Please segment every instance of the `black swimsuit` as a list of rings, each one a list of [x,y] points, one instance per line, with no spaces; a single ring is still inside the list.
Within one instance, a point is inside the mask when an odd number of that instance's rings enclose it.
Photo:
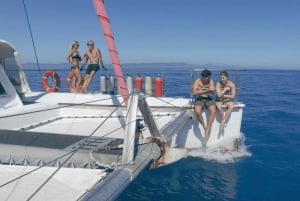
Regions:
[[[80,61],[81,60],[81,56],[77,54],[76,54],[72,56],[72,61],[74,59],[78,59]],[[75,69],[80,67],[78,66],[74,67],[72,66],[71,65],[71,70],[75,70]]]
[[[77,66],[75,67],[71,66],[71,70],[74,70],[80,67]]]
[[[220,97],[216,97],[216,102],[221,102],[225,103],[230,101],[232,99],[228,98]],[[221,84],[223,91],[225,86],[226,85],[222,85],[224,84],[220,81],[219,83]],[[223,95],[227,95],[229,94],[225,94]]]

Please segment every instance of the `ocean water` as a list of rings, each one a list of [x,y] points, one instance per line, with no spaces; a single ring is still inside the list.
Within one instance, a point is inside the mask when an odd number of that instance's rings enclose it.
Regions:
[[[235,71],[230,72],[231,78],[235,83],[238,79],[238,100],[247,104],[244,112],[241,130],[244,136],[244,142],[239,153],[235,155],[224,155],[200,151],[194,151],[187,157],[174,164],[153,170],[146,170],[119,196],[118,201],[168,200],[172,201],[193,200],[212,200],[216,201],[227,200],[252,201],[259,200],[263,201],[282,200],[300,200],[300,87],[300,71],[284,70],[243,70],[238,72],[238,78]],[[160,70],[166,81],[165,88],[165,96],[190,97],[190,70]],[[32,71],[27,71],[33,90],[41,90],[41,75]],[[99,72],[89,90],[99,90]],[[150,74],[154,77],[157,72],[149,69],[143,75]],[[139,72],[133,69],[124,72],[135,75]],[[68,72],[58,72],[64,80]],[[218,72],[213,72],[214,81],[218,79]],[[61,91],[67,90],[63,80]]]

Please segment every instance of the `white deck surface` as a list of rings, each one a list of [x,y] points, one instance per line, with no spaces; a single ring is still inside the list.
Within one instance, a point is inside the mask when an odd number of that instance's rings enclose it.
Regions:
[[[88,136],[95,131],[95,134],[92,136],[101,136],[117,138],[124,138],[125,122],[125,118],[109,118],[103,125],[104,118],[63,118],[29,130],[35,132],[43,132],[57,134],[66,134],[73,135]],[[170,115],[166,115],[166,113],[159,113],[163,116],[156,116],[155,118],[159,128],[163,127],[167,123],[174,118],[174,112]],[[144,132],[147,137],[149,135],[147,131]],[[100,129],[96,129],[101,125],[102,123]]]
[[[119,138],[123,138],[124,136],[124,128],[121,124],[119,120],[120,119],[115,118],[111,119],[103,124],[100,129],[96,129],[104,120],[104,118],[99,119],[97,118],[64,118],[47,124],[30,130],[31,131],[40,132],[44,132],[56,134],[66,134],[73,135],[88,136],[94,132],[96,133],[92,136],[101,136]]]
[[[73,200],[77,200],[96,184],[99,181],[105,177],[106,173],[101,170],[95,169],[81,169],[63,168],[58,171],[58,173],[33,197],[32,201],[36,201],[49,200],[54,201]],[[44,167],[33,173],[26,176],[19,180],[1,188],[0,189],[0,200],[12,201],[16,201],[27,200],[35,191],[56,169],[52,167]],[[0,165],[0,185],[36,168],[37,167],[24,166],[20,166]]]

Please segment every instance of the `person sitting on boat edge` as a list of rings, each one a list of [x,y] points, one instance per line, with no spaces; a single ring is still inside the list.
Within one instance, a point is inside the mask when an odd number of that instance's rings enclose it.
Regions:
[[[106,69],[103,64],[103,62],[101,54],[100,49],[94,47],[94,43],[93,40],[89,40],[87,43],[88,49],[84,54],[83,60],[83,64],[80,70],[83,70],[84,66],[87,64],[88,60],[90,63],[87,68],[85,80],[82,87],[81,92],[86,93],[87,89],[91,82],[95,74],[100,68],[99,62],[101,65],[102,69]]]
[[[201,72],[201,78],[198,78],[194,83],[192,89],[192,93],[197,96],[194,103],[196,115],[198,120],[203,127],[206,141],[207,142],[210,136],[210,133],[213,122],[214,122],[216,109],[215,103],[212,97],[215,89],[214,81],[211,78],[211,72],[206,69]],[[205,123],[202,114],[202,110],[203,108],[207,108],[208,109],[210,114],[208,120],[206,125]]]
[[[228,120],[230,116],[234,106],[233,101],[236,95],[236,88],[234,83],[229,80],[229,75],[227,71],[222,71],[220,74],[220,80],[216,85],[216,91],[217,95],[216,102],[217,110],[219,114],[221,122],[220,123],[220,128],[223,129],[226,127],[226,123]],[[226,106],[227,110],[226,111],[224,115],[224,113],[223,106]]]
[[[81,73],[79,69],[79,62],[81,61],[81,57],[79,52],[78,50],[79,46],[79,42],[77,41],[73,41],[71,45],[71,49],[68,53],[66,59],[71,66],[71,69],[75,76],[75,82],[72,84],[73,92],[79,92],[79,88],[80,84],[82,81],[82,77]]]

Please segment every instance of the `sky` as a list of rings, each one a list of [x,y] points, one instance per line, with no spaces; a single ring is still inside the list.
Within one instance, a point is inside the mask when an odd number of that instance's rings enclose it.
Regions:
[[[279,68],[300,68],[300,1],[295,0],[182,0],[106,0],[105,2],[119,54],[122,63],[181,62],[192,64],[212,64],[242,67]],[[65,62],[66,55],[70,48],[70,43],[75,40],[79,41],[81,55],[87,49],[86,42],[90,39],[95,40],[95,46],[100,48],[103,56],[104,63],[110,63],[109,57],[101,28],[96,15],[92,0],[25,0],[27,9],[40,62],[45,63],[58,63]],[[9,41],[19,50],[22,63],[34,62],[35,58],[25,15],[22,0],[1,0],[0,13],[0,38]]]

